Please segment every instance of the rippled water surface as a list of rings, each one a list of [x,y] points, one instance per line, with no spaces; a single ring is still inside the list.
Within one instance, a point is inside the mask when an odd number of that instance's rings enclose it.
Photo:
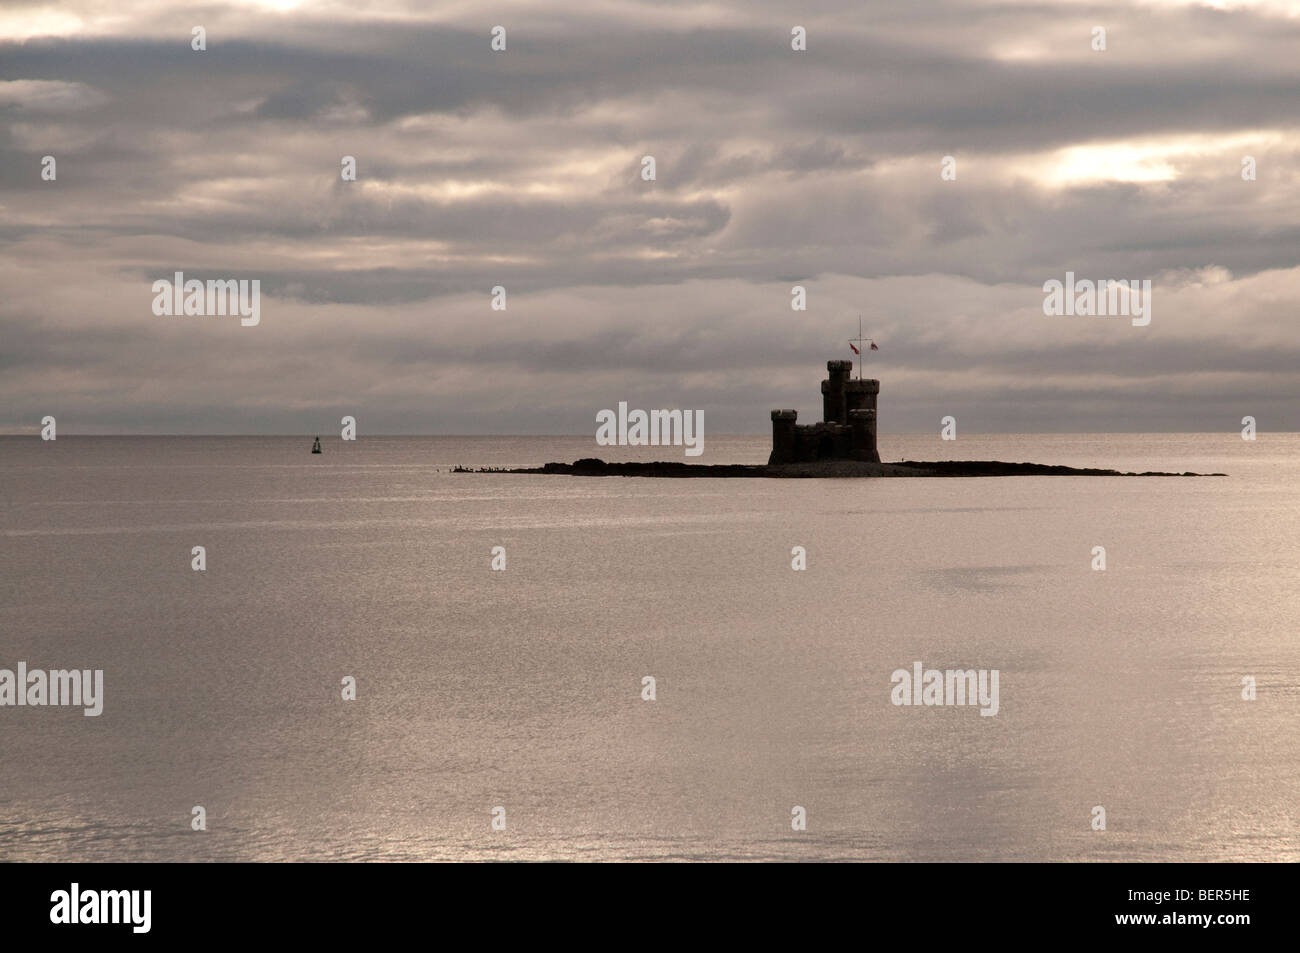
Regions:
[[[852,480],[675,480],[452,474],[451,465],[530,465],[597,454],[589,438],[367,438],[309,456],[310,438],[0,438],[0,668],[103,668],[107,699],[98,719],[71,708],[0,707],[0,858],[9,860],[420,859],[800,859],[927,860],[1300,859],[1295,833],[1300,802],[1300,436],[1263,434],[1254,444],[1229,435],[971,436],[881,436],[884,459],[973,458],[1230,474],[1209,479],[1048,477]],[[919,660],[927,667],[1000,670],[1000,711],[891,705],[891,672]],[[709,437],[701,463],[765,461],[767,437]],[[190,831],[192,806],[206,807],[208,831]],[[808,831],[791,831],[792,806],[807,808]],[[194,545],[207,547],[207,572],[189,568]],[[791,571],[791,547],[806,547],[808,570]],[[492,547],[506,547],[507,571],[490,571]],[[1107,831],[1089,829],[1093,806],[1106,807]],[[341,678],[356,677],[357,701],[341,700]],[[644,675],[656,677],[657,701],[641,700]],[[1243,676],[1257,679],[1257,700],[1241,699]],[[506,808],[507,830],[491,830],[493,807]],[[1089,568],[1097,545],[1108,553],[1105,573]],[[649,447],[639,459],[681,458]]]

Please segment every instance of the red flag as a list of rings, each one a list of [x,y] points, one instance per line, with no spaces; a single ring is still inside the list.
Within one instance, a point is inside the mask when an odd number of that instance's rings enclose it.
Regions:
[[[850,346],[855,354],[860,354],[859,349],[850,341]]]
[[[870,350],[877,351],[880,349],[877,346],[874,342],[874,341],[870,343]]]

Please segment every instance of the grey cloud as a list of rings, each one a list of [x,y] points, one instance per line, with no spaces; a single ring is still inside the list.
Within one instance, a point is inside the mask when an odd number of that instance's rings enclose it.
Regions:
[[[214,4],[207,53],[140,22],[108,37],[0,43],[0,80],[39,82],[28,99],[0,98],[0,235],[8,300],[0,300],[0,428],[24,425],[58,399],[86,396],[80,419],[101,428],[231,431],[247,425],[292,430],[400,378],[369,418],[396,431],[567,429],[615,386],[640,387],[712,408],[725,429],[762,430],[766,407],[807,404],[824,359],[839,355],[859,309],[890,342],[878,373],[890,381],[883,428],[931,427],[937,401],[960,397],[989,429],[1202,428],[1232,402],[1252,399],[1300,429],[1294,347],[1279,339],[1266,306],[1293,307],[1300,279],[1300,137],[1300,23],[1255,10],[939,2],[872,9],[848,2],[799,11],[765,0],[731,5],[727,19],[694,20],[692,7],[607,9],[556,5],[511,16],[509,53],[492,55],[484,23],[348,21],[308,12],[272,19]],[[1215,315],[1216,291],[1178,291],[1179,311],[1156,313],[1157,335],[1095,340],[1083,329],[1041,322],[1025,335],[1043,281],[1072,270],[1082,277],[1142,278],[1211,266],[1231,269],[1238,310]],[[1283,134],[1245,146],[1260,159],[1259,181],[1243,183],[1235,154],[1179,155],[1180,179],[1163,184],[1093,183],[1057,188],[1011,178],[1007,168],[1068,146],[1173,135],[1250,138],[1261,129]],[[149,282],[178,270],[192,277],[260,277],[271,310],[254,331],[149,316]],[[444,388],[475,373],[511,375],[512,392],[498,401],[486,384],[470,410]],[[988,50],[1021,39],[1064,48],[1046,59],[998,60]],[[1090,21],[1110,24],[1110,50],[1093,58],[1077,55]],[[789,284],[809,285],[812,311],[790,312]],[[342,154],[357,155],[361,184],[338,180]],[[809,53],[788,50],[792,23],[809,26]],[[510,311],[488,312],[488,289],[508,286]],[[939,182],[939,157],[958,155],[959,180]],[[58,156],[59,181],[40,182],[39,157]],[[658,180],[640,181],[640,156],[656,155]],[[1184,394],[1184,383],[1212,371],[1221,378]],[[192,15],[176,6],[158,22],[187,23]],[[893,285],[864,301],[866,278]],[[950,284],[958,297],[917,297]],[[146,397],[146,380],[172,398]]]

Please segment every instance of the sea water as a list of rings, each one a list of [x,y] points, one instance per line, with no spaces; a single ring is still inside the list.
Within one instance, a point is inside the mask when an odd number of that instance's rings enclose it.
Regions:
[[[880,436],[882,459],[996,459],[1137,470],[1226,471],[1215,479],[1047,477],[838,480],[593,478],[448,472],[454,466],[520,466],[581,458],[662,459],[663,448],[594,448],[590,437],[330,437],[313,457],[309,437],[0,437],[0,668],[103,670],[102,714],[57,706],[0,706],[0,860],[852,859],[861,860],[1296,860],[1300,772],[1300,435],[1262,434],[1252,443],[1233,432],[1212,435]],[[999,672],[996,715],[972,705],[894,705],[891,674],[914,667]],[[702,463],[765,463],[770,438],[711,435]],[[494,546],[504,550],[505,570],[492,570]]]

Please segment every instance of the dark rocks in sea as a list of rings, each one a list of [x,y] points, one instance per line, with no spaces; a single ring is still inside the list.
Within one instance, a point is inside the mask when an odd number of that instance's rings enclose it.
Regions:
[[[571,463],[548,463],[542,467],[509,469],[489,468],[478,470],[459,469],[453,472],[488,472],[522,474],[549,474],[583,476],[619,476],[669,478],[850,478],[873,477],[982,477],[1059,475],[1076,476],[1222,476],[1226,474],[1177,473],[1156,471],[1126,472],[1116,470],[995,461],[959,461],[879,463],[836,460],[798,464],[758,465],[727,464],[719,465],[703,465],[680,462],[607,462],[593,458],[584,458]]]

